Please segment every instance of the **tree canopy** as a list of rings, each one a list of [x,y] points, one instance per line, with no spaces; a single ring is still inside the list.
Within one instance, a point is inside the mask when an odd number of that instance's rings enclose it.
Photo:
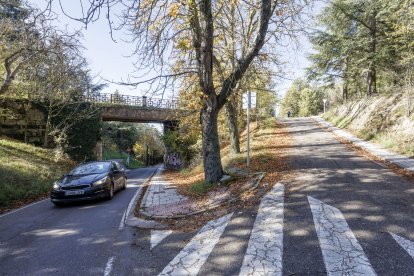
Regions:
[[[294,25],[307,2],[299,0],[293,1],[262,0],[248,1],[214,1],[208,0],[196,1],[192,0],[186,1],[173,0],[169,1],[149,0],[137,0],[128,2],[118,1],[101,1],[93,1],[88,8],[85,17],[78,20],[88,23],[96,19],[101,11],[107,11],[109,18],[112,5],[116,3],[122,3],[124,8],[121,27],[127,28],[132,35],[132,40],[136,46],[134,53],[137,69],[140,75],[137,81],[132,80],[127,84],[138,85],[145,82],[150,84],[152,91],[162,92],[175,87],[175,83],[185,76],[193,75],[198,88],[193,90],[200,98],[201,104],[199,110],[201,126],[204,168],[206,183],[217,183],[224,174],[221,163],[219,138],[217,127],[219,112],[232,96],[243,77],[255,62],[270,60],[275,55],[265,55],[274,53],[283,37],[291,35],[295,29]],[[142,78],[148,70],[159,73],[154,77]],[[114,23],[109,20],[110,26]]]
[[[414,31],[412,23],[414,18],[414,8],[411,1],[401,0],[372,0],[344,1],[334,0],[328,4],[318,18],[319,29],[309,37],[316,52],[309,57],[313,64],[308,69],[308,75],[310,79],[317,80],[332,84],[341,83],[343,100],[347,100],[350,95],[360,95],[364,94],[368,96],[388,91],[402,85],[405,77],[413,68],[413,59],[414,54],[412,45]]]

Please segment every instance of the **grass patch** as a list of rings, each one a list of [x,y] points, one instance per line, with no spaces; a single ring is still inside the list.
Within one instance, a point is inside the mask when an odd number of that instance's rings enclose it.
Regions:
[[[204,181],[199,181],[190,185],[188,190],[191,194],[200,195],[206,194],[206,193],[214,187],[214,184],[211,184]]]
[[[105,149],[107,148],[103,149],[103,160],[109,160],[118,159],[122,160],[122,161],[128,169],[134,169],[144,167],[144,163],[140,160],[135,159],[133,155],[130,155],[129,161],[128,165],[126,161],[128,157],[128,154],[124,152],[115,151],[111,149]]]
[[[340,128],[346,128],[350,125],[351,121],[351,119],[347,117],[342,118],[338,123],[337,126]]]
[[[372,138],[373,142],[380,144],[386,148],[387,148],[395,152],[413,157],[414,155],[414,144],[411,142],[407,141],[403,141],[394,136],[388,135],[383,133],[379,133]]]
[[[142,161],[134,159],[135,158],[130,158],[129,163],[130,164],[126,164],[126,161],[124,161],[126,165],[127,168],[130,169],[134,169],[144,167],[144,165]]]
[[[76,165],[72,160],[57,160],[53,151],[51,150],[40,148],[10,139],[0,138],[0,212],[43,197],[47,197],[54,181],[61,177],[65,173],[66,173]]]
[[[103,155],[103,159],[106,160],[115,159],[119,159],[126,160],[128,156],[128,154],[124,152],[115,151],[111,149],[108,149],[104,148],[102,153]]]
[[[358,138],[359,137],[360,138],[368,141],[374,139],[375,135],[372,133],[364,129],[361,129],[363,130],[359,130],[356,134]]]

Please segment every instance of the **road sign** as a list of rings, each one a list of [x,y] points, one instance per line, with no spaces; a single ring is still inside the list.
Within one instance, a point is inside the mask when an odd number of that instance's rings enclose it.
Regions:
[[[248,94],[250,93],[251,96],[250,97],[251,102],[250,103],[250,108],[256,108],[256,93],[252,92],[248,92],[248,93],[243,94],[242,101],[242,106],[244,110],[248,109]]]
[[[327,99],[324,98],[323,100],[324,110],[324,114],[326,111],[326,105]]]

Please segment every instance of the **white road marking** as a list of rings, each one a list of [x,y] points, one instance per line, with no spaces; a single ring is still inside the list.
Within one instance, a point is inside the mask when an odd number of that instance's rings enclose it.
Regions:
[[[282,275],[283,237],[284,202],[284,184],[277,183],[273,188],[262,200],[259,208],[249,241],[248,246],[239,275]]]
[[[123,215],[119,226],[119,230],[122,230],[125,226],[125,222],[128,217],[129,217],[130,213],[131,212],[134,205],[134,202],[136,202],[137,198],[141,193],[142,191],[142,187],[139,187],[135,193],[133,197],[130,201],[126,210]]]
[[[151,244],[151,248],[149,249],[152,249],[157,245],[164,239],[174,231],[171,230],[151,230],[151,239],[150,237]]]
[[[410,241],[395,234],[391,233],[390,233],[391,235],[398,244],[414,259],[414,242]]]
[[[2,215],[0,215],[0,219],[1,218],[5,216],[9,215],[24,209],[32,206],[43,202],[51,199],[43,199],[45,200],[41,200],[31,204],[25,206],[15,210],[9,212]]]
[[[197,275],[198,272],[207,259],[227,225],[233,213],[232,213],[213,221],[211,221],[204,226],[198,233],[181,251],[164,269],[159,275]]]
[[[126,215],[127,210],[125,210],[122,217],[119,227],[119,230],[121,230],[125,227],[125,223]]]
[[[113,262],[115,257],[114,258],[113,256],[109,258],[104,271],[104,276],[109,276],[112,270],[113,266]]]
[[[322,251],[323,257],[328,275],[376,275],[376,274],[362,248],[347,223],[341,212],[336,208],[326,204],[318,200],[308,196],[308,200],[310,205],[317,234]]]
[[[138,188],[136,192],[130,202],[129,201],[128,207],[126,211],[126,216],[127,218],[130,214],[132,207],[135,204],[133,204],[136,200],[137,198],[140,194],[142,190],[142,187]]]

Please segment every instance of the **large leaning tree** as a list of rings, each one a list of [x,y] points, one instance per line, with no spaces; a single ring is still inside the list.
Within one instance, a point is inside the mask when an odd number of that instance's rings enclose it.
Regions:
[[[202,107],[200,111],[200,122],[202,126],[202,142],[205,178],[207,183],[217,183],[224,174],[221,161],[217,122],[219,112],[230,98],[238,84],[252,63],[265,49],[274,50],[273,46],[283,42],[283,36],[294,30],[293,22],[306,4],[307,0],[228,0],[235,3],[235,13],[241,19],[236,28],[251,32],[249,44],[242,40],[247,38],[243,36],[240,41],[234,41],[234,45],[248,46],[247,48],[237,52],[234,67],[229,70],[221,70],[219,65],[222,58],[220,54],[220,42],[224,38],[219,36],[225,22],[222,11],[226,2],[222,1],[200,0],[135,0],[131,1],[115,0],[95,0],[81,13],[86,16],[78,19],[86,23],[95,21],[101,13],[106,13],[112,30],[121,27],[128,29],[132,35],[132,42],[136,43],[133,57],[137,59],[136,66],[139,73],[138,80],[128,79],[127,84],[139,85],[145,83],[155,91],[163,91],[176,88],[175,81],[179,81],[181,77],[191,74],[195,74],[197,79]],[[111,10],[117,4],[124,7],[122,15],[118,17],[122,22],[117,25],[111,18]],[[178,67],[176,61],[183,58],[182,47],[188,47],[188,51],[184,53],[186,62]],[[59,0],[60,4],[64,7],[64,0]],[[225,76],[217,77],[225,71]]]

